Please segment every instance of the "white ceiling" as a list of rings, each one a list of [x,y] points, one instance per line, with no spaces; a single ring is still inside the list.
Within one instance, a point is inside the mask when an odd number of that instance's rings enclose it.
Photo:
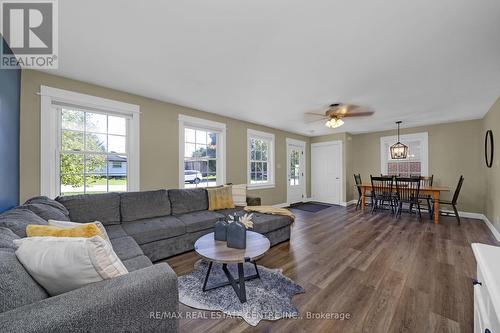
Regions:
[[[183,0],[167,1],[93,0],[59,1],[60,53],[60,67],[56,74],[202,110],[307,135],[316,135],[347,131],[355,133],[395,128],[394,120],[404,120],[403,127],[481,118],[500,94],[500,0],[424,0],[412,1],[390,0],[272,0]],[[371,106],[377,113],[370,118],[348,119],[343,127],[334,130],[324,127],[322,123],[306,124],[302,113],[321,109],[334,101]]]

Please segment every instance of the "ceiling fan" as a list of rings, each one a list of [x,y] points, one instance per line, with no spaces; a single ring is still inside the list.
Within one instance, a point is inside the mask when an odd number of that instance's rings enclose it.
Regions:
[[[312,115],[322,117],[319,119],[313,120],[313,122],[318,121],[326,120],[325,125],[330,128],[336,128],[341,126],[345,123],[341,118],[350,117],[356,117],[371,116],[375,112],[365,107],[352,104],[334,103],[329,106],[325,111],[324,114],[314,113],[310,112],[306,112],[307,115]]]

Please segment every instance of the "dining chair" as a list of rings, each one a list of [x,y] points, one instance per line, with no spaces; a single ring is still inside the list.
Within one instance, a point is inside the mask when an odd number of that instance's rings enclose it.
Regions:
[[[420,187],[421,189],[427,187],[432,187],[433,183],[433,175],[429,176],[412,175],[409,177],[414,178],[412,177],[419,178],[420,180]],[[432,205],[431,207],[432,196],[430,195],[424,195],[426,194],[418,196],[420,200],[426,200],[428,208],[429,218],[432,219]]]
[[[390,202],[391,208],[391,213],[394,213],[394,206],[393,183],[393,177],[373,177],[371,174],[370,176],[372,187],[372,208],[371,212],[373,213],[377,209],[384,205],[386,201]]]
[[[399,176],[396,180],[396,217],[400,218],[403,208],[403,204],[408,204],[410,215],[413,210],[413,206],[417,206],[418,218],[421,222],[421,211],[419,197],[421,182],[420,178],[412,177],[404,178]]]
[[[458,225],[462,224],[461,223],[460,219],[456,205],[457,205],[458,199],[464,179],[463,175],[461,175],[454,193],[453,197],[451,201],[447,200],[443,200],[439,199],[438,201],[440,205],[445,205],[452,206],[454,213],[452,215],[456,217]],[[446,214],[449,215],[451,214]]]
[[[358,186],[362,184],[361,174],[354,174],[355,183],[357,188],[359,197],[356,205],[356,210],[361,206],[362,198],[362,191],[360,186]],[[372,198],[371,194],[367,193],[365,193],[365,197],[368,198],[370,198],[371,203],[372,204],[373,204],[372,200],[371,197]]]

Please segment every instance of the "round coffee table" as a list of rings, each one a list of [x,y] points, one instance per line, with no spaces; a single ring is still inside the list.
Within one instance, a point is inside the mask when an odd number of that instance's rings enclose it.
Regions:
[[[245,282],[253,279],[260,278],[259,272],[256,264],[256,260],[262,257],[270,248],[270,242],[268,238],[261,234],[251,231],[247,231],[246,238],[246,249],[236,249],[227,247],[226,241],[215,241],[213,232],[200,237],[195,243],[194,247],[197,254],[201,257],[209,261],[209,265],[203,286],[203,292],[211,290],[229,285],[231,285],[241,302],[246,302]],[[222,268],[229,282],[223,282],[207,287],[207,285],[213,262],[222,263]],[[244,276],[243,264],[250,261],[255,266],[256,274],[249,276]],[[237,264],[238,270],[238,280],[235,279],[229,271],[227,267],[228,264]]]

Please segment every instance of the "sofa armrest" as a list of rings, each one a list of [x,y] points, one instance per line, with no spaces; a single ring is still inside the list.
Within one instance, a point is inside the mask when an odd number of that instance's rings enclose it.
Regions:
[[[15,309],[0,314],[0,325],[2,332],[139,332],[178,332],[178,297],[177,276],[168,264],[162,263],[135,271],[119,277],[91,284],[78,289]]]

